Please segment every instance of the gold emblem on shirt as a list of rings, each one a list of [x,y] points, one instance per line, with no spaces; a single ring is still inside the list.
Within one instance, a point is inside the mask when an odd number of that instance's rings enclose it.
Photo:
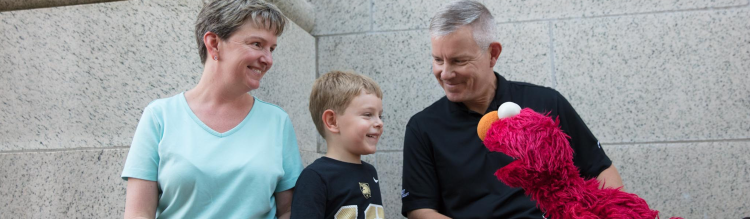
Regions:
[[[368,199],[371,197],[371,191],[369,186],[368,183],[365,183],[359,182],[359,186],[365,198]]]

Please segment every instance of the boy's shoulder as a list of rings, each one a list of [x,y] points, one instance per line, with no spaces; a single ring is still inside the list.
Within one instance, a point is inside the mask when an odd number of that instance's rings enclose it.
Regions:
[[[376,171],[374,166],[364,161],[361,161],[361,164],[354,164],[341,161],[337,160],[327,157],[320,157],[313,162],[304,169],[303,172],[313,172],[319,175],[328,175],[336,173],[342,171],[349,171],[355,169],[365,169],[369,171]]]

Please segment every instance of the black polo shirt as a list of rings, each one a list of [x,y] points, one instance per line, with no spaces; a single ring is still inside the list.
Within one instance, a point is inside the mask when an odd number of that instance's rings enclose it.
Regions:
[[[463,103],[454,103],[443,97],[411,118],[407,125],[404,142],[404,163],[403,168],[402,213],[405,217],[409,211],[423,208],[434,209],[448,217],[457,218],[542,218],[542,213],[520,188],[511,188],[499,181],[494,175],[496,170],[510,163],[513,159],[502,153],[490,152],[483,144],[476,132],[478,123],[483,115],[469,110]],[[584,178],[595,178],[604,170],[611,166],[611,162],[599,145],[597,140],[565,98],[553,89],[526,83],[508,81],[495,72],[497,80],[496,93],[486,112],[497,110],[502,103],[509,101],[515,102],[523,108],[530,108],[541,113],[549,113],[553,118],[559,116],[561,129],[571,137],[570,144],[574,151],[574,163]]]

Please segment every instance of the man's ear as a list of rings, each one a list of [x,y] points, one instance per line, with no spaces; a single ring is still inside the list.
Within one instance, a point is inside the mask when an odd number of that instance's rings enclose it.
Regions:
[[[489,46],[488,50],[489,49],[491,61],[491,67],[495,68],[494,67],[500,54],[501,54],[502,48],[501,44],[498,42],[492,42]]]
[[[336,113],[333,110],[329,109],[324,111],[322,117],[323,123],[326,129],[331,132],[334,133],[340,133],[340,130],[337,123]]]
[[[218,49],[220,38],[214,33],[209,31],[204,34],[203,38],[204,44],[207,50],[207,59],[212,59],[217,60],[219,55],[219,49]]]

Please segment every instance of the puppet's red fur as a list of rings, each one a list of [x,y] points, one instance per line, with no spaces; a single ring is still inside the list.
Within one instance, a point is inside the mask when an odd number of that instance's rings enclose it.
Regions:
[[[504,153],[516,160],[498,170],[495,174],[499,180],[512,187],[520,187],[524,189],[527,195],[537,202],[539,208],[546,212],[546,218],[559,219],[571,218],[582,219],[607,218],[636,218],[651,219],[658,218],[658,211],[650,209],[647,203],[636,195],[612,188],[600,189],[597,179],[583,179],[573,161],[573,151],[569,144],[568,137],[559,127],[559,120],[537,113],[528,108],[522,110],[518,115],[493,122],[484,139],[484,143],[489,150]]]

